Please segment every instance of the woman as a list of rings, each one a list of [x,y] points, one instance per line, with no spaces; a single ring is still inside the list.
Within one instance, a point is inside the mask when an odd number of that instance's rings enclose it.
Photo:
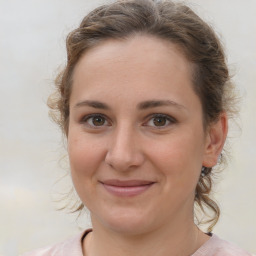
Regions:
[[[185,255],[248,255],[250,254],[211,233],[220,213],[219,207],[210,197],[213,169],[217,163],[223,161],[223,149],[228,129],[228,120],[235,112],[233,89],[221,44],[212,29],[185,5],[166,1],[136,0],[123,0],[97,8],[84,18],[79,28],[70,33],[67,39],[67,65],[56,81],[58,96],[50,98],[49,104],[55,114],[54,118],[61,127],[67,138],[68,151],[72,178],[76,190],[81,200],[81,205],[76,209],[89,208],[93,228],[75,238],[57,245],[39,250],[27,255],[84,255],[88,256],[119,255],[159,255]],[[204,215],[208,210],[212,213],[205,221],[209,226],[207,234],[198,229],[194,207],[198,207]]]

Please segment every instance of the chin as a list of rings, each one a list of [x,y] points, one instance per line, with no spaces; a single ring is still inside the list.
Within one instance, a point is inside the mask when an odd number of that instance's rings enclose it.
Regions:
[[[108,229],[121,234],[132,235],[138,235],[149,231],[151,225],[149,225],[150,222],[149,217],[145,216],[145,212],[144,214],[134,211],[125,209],[122,211],[108,212],[108,214],[103,216],[102,217],[101,219],[97,219],[92,216],[92,224],[101,225],[106,226],[104,227]],[[95,222],[101,222],[96,224]]]

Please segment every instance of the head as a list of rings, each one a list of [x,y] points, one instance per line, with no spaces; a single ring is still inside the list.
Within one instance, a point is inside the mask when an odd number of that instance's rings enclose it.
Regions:
[[[212,125],[219,121],[223,114],[231,117],[234,112],[233,97],[233,86],[230,80],[230,76],[222,46],[218,38],[211,27],[203,21],[188,7],[182,4],[170,1],[134,0],[124,0],[115,2],[111,4],[99,7],[90,13],[84,18],[79,27],[70,33],[67,38],[67,61],[66,66],[56,79],[57,94],[49,98],[49,106],[53,110],[52,114],[55,120],[60,126],[67,137],[69,136],[70,114],[70,102],[72,91],[75,70],[82,58],[85,58],[87,53],[108,42],[121,41],[128,41],[138,37],[143,37],[154,38],[172,46],[186,59],[189,65],[191,84],[192,90],[198,98],[201,105],[202,115],[202,126],[205,135]],[[213,165],[210,164],[204,167],[204,175],[200,175],[195,190],[194,203],[203,211],[208,207],[214,214],[205,220],[210,223],[209,230],[211,230],[218,220],[220,212],[218,205],[211,199],[210,194],[212,186],[212,178],[214,174]],[[82,204],[78,207],[80,211],[84,204]],[[220,159],[223,160],[223,153]]]

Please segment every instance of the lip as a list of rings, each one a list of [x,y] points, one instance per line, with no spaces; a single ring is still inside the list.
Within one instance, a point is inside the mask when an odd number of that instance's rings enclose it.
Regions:
[[[116,196],[123,197],[129,197],[136,196],[141,194],[150,188],[156,183],[152,181],[142,180],[125,180],[125,181],[113,179],[111,180],[106,180],[102,182],[100,182],[107,191],[112,194]]]

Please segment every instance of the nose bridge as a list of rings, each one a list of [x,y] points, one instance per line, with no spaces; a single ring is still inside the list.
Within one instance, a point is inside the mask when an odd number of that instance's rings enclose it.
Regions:
[[[139,166],[142,163],[143,159],[142,153],[139,146],[138,135],[139,137],[138,131],[130,124],[126,120],[116,127],[113,131],[110,141],[106,158],[106,162],[112,166],[115,169],[122,171],[128,170],[131,167]]]

